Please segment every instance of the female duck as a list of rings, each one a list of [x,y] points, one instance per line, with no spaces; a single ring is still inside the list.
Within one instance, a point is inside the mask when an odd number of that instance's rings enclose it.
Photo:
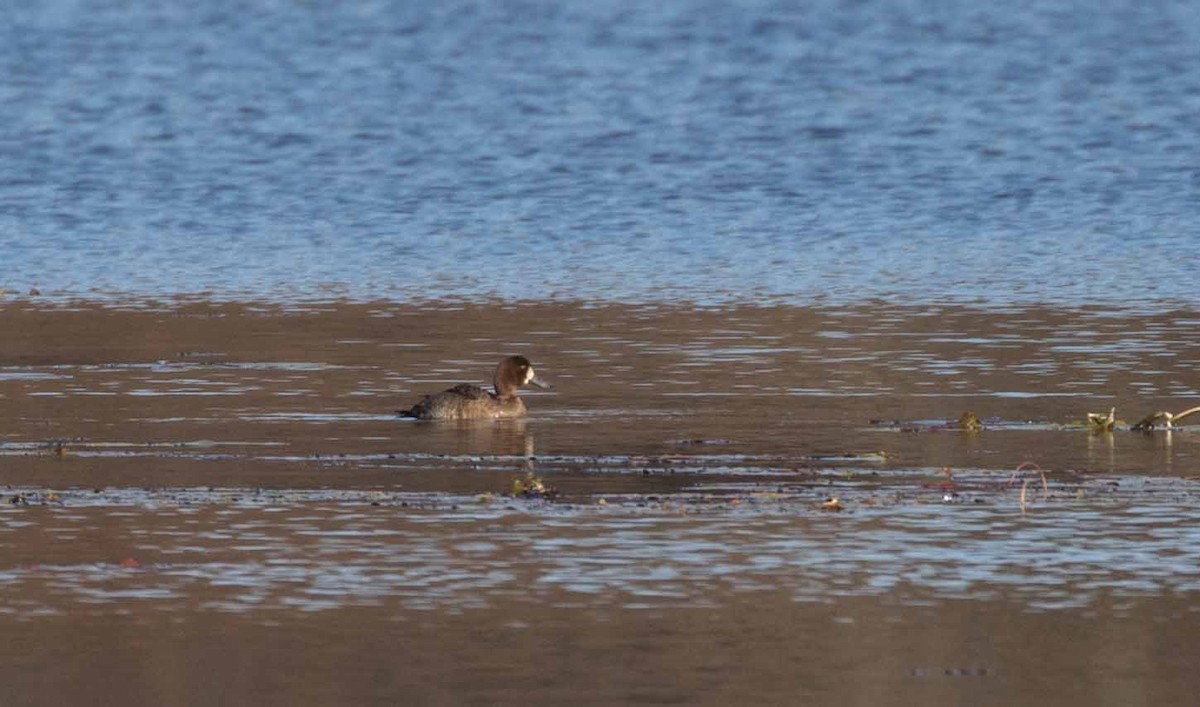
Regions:
[[[525,405],[517,395],[518,386],[530,384],[543,388],[553,387],[538,378],[528,359],[522,356],[510,356],[499,362],[493,377],[494,393],[472,384],[460,384],[435,395],[428,395],[409,409],[398,411],[401,416],[423,419],[475,419],[510,418],[523,416],[526,411]]]

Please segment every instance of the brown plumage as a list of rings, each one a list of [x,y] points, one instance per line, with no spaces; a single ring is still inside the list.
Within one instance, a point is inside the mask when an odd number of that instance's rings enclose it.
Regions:
[[[420,419],[445,419],[450,420],[522,417],[526,411],[524,403],[516,394],[521,385],[530,384],[543,388],[552,388],[537,377],[529,360],[522,356],[509,356],[498,364],[493,377],[494,392],[490,392],[478,386],[470,384],[460,384],[432,396],[428,395],[409,409],[399,411],[399,415]]]

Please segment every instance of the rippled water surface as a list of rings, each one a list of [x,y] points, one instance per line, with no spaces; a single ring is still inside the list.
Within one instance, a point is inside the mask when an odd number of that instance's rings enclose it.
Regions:
[[[2,704],[1151,704],[1196,703],[1200,412],[1171,429],[1132,431],[1143,416],[1199,406],[1200,155],[1200,18],[1187,3],[1036,2],[990,6],[899,1],[676,3],[125,2],[48,0],[0,10],[0,609]],[[394,411],[456,382],[487,383],[498,358],[521,352],[556,389],[528,394],[525,420],[437,425],[398,419]],[[1088,429],[1087,415],[1113,412],[1113,430]]]
[[[722,608],[730,603],[782,590],[798,602],[825,603],[839,597],[886,597],[903,605],[956,599],[1021,601],[1033,610],[1088,608],[1104,598],[1124,605],[1143,597],[1200,590],[1196,530],[1184,521],[1196,502],[1197,490],[1185,485],[1111,481],[1087,484],[1043,498],[1036,491],[1023,513],[1013,489],[947,501],[934,490],[895,494],[877,503],[854,493],[871,482],[854,483],[784,484],[765,492],[750,486],[665,495],[611,495],[602,503],[555,503],[489,496],[421,495],[390,492],[277,492],[241,489],[100,490],[56,493],[51,499],[28,490],[12,496],[39,510],[6,509],[0,531],[14,565],[0,575],[7,597],[0,611],[11,617],[100,613],[132,601],[154,612],[250,612],[264,620],[277,620],[275,612],[340,610],[351,607],[382,607],[391,611],[488,609],[513,603],[536,607],[589,609]],[[854,513],[825,511],[818,499],[832,490],[856,505]],[[46,550],[45,535],[63,543]]]
[[[1187,4],[1034,2],[1014,7],[903,2],[683,3],[664,8],[631,2],[571,3],[220,2],[191,5],[56,0],[8,8],[0,51],[0,225],[5,251],[0,286],[51,293],[162,294],[208,292],[220,297],[486,297],[548,299],[846,302],[874,296],[916,301],[1123,303],[1196,300],[1200,136],[1193,120],[1200,106],[1200,19]]]

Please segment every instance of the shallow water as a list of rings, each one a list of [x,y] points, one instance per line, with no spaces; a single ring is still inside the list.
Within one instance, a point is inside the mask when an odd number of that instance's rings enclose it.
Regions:
[[[1014,489],[979,486],[947,502],[945,492],[900,483],[837,479],[818,484],[732,485],[691,484],[690,493],[604,494],[605,503],[383,491],[270,491],[259,489],[99,489],[45,494],[9,489],[18,507],[4,510],[3,541],[13,565],[0,576],[7,599],[0,611],[11,617],[65,616],[128,610],[158,614],[237,613],[274,621],[278,612],[377,607],[387,612],[485,610],[515,602],[529,608],[634,609],[722,608],[762,593],[788,592],[796,602],[828,602],[841,597],[886,597],[891,604],[921,606],[954,599],[1015,602],[1032,611],[1090,608],[1102,600],[1128,607],[1135,599],[1196,592],[1200,587],[1195,530],[1187,521],[1200,490],[1193,485],[1110,480],[1046,495],[1034,492],[1023,512]],[[836,492],[850,512],[826,512],[818,499]]]
[[[580,693],[597,702],[879,701],[884,694],[943,701],[1095,703],[1098,690],[1163,702],[1184,701],[1196,685],[1184,661],[1197,627],[1192,598],[1200,588],[1194,514],[1200,487],[1200,437],[1194,424],[1167,431],[1091,433],[1079,421],[1114,406],[1127,422],[1155,409],[1178,411],[1198,399],[1196,314],[1171,310],[1154,316],[1042,308],[1000,311],[877,305],[841,308],[342,304],[311,308],[234,304],[45,305],[10,301],[0,312],[0,327],[15,334],[0,344],[1,618],[17,647],[6,659],[15,694],[77,699],[69,684],[39,693],[32,687],[65,662],[91,694],[146,701],[211,701],[204,685],[220,675],[232,700],[392,702],[400,692],[421,700],[553,703]],[[401,420],[393,410],[451,383],[485,380],[502,353],[524,351],[556,391],[530,393],[524,420],[446,424]],[[964,409],[976,410],[985,427],[972,433],[951,427]],[[544,494],[515,493],[530,473],[551,489]],[[265,666],[252,677],[236,667],[240,660]],[[1083,675],[1082,680],[1034,679],[1033,674]]]
[[[153,311],[90,307],[58,309],[15,303],[1,312],[8,337],[0,390],[14,410],[3,452],[18,452],[37,440],[66,440],[73,456],[118,462],[150,443],[177,446],[175,459],[230,454],[267,460],[356,454],[359,466],[403,465],[411,455],[468,455],[561,457],[682,455],[716,463],[724,456],[759,457],[885,452],[893,464],[1011,469],[1029,459],[1051,468],[1162,474],[1195,461],[1195,442],[1188,432],[1087,436],[1076,427],[1090,413],[1118,409],[1118,418],[1131,424],[1151,411],[1189,408],[1200,392],[1194,365],[1200,346],[1195,314],[1183,310],[1150,316],[1033,308],[1005,314],[968,309],[899,307],[703,309],[676,307],[546,305],[488,306],[343,305],[309,310],[263,309],[241,305],[198,305]],[[526,352],[561,390],[526,394],[530,419],[510,423],[435,427],[393,419],[393,412],[425,394],[464,381],[486,383],[498,358],[512,351]],[[981,434],[948,433],[936,420],[954,421],[965,410],[973,410],[987,426]]]

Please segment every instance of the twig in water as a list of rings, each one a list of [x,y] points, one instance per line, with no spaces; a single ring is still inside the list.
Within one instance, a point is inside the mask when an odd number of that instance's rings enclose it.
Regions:
[[[1010,477],[1009,486],[1014,483],[1019,473],[1027,467],[1032,467],[1040,474],[1043,488],[1043,500],[1048,500],[1048,482],[1045,471],[1038,465],[1030,461],[1019,464]],[[1024,496],[1024,487],[1023,494]]]
[[[1165,411],[1154,412],[1145,417],[1130,429],[1137,431],[1149,431],[1154,429],[1161,419],[1164,427],[1171,427],[1184,417],[1200,412],[1200,405],[1175,414]]]

